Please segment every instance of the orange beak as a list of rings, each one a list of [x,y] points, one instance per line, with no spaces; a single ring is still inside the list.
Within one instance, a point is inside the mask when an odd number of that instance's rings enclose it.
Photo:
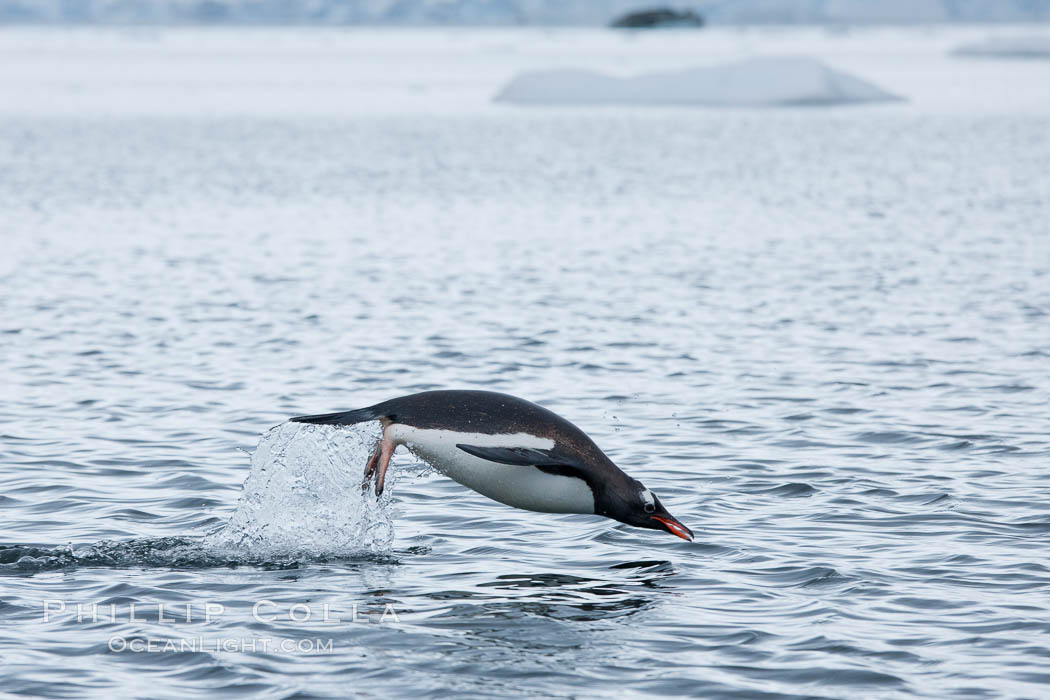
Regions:
[[[685,526],[673,518],[655,515],[650,518],[661,523],[666,530],[675,535],[687,541],[693,541],[693,533]]]

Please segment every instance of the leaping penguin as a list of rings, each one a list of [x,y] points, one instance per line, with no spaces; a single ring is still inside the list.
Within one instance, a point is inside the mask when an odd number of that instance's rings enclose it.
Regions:
[[[692,542],[693,532],[669,513],[650,490],[616,466],[587,435],[570,422],[543,407],[514,396],[489,391],[443,390],[423,392],[393,399],[365,408],[336,413],[294,417],[290,421],[315,424],[348,425],[377,419],[383,426],[382,437],[366,465],[363,488],[367,488],[374,477],[376,495],[383,493],[386,472],[393,452],[400,444],[456,482],[506,505],[538,512],[596,514],[637,527],[663,530]]]

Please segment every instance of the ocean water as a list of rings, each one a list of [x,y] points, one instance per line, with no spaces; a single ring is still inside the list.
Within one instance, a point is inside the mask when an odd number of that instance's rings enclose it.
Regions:
[[[951,46],[1005,29],[838,32],[790,30],[619,35],[596,31],[4,30],[0,32],[0,670],[3,691],[44,696],[413,697],[1042,697],[1050,680],[1050,175],[1050,62],[953,59]],[[356,490],[372,433],[281,425],[291,415],[347,409],[430,388],[491,388],[537,401],[575,422],[697,534],[695,543],[593,517],[528,513],[490,502],[398,454],[393,485],[378,504]],[[833,109],[522,109],[489,101],[517,70],[572,65],[626,72],[712,63],[762,53],[814,55],[909,99],[905,103]]]

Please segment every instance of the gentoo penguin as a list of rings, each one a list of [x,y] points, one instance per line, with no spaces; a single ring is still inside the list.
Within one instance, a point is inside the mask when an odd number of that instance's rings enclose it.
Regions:
[[[400,444],[460,484],[507,505],[538,512],[596,514],[638,527],[664,530],[691,542],[692,532],[667,511],[652,491],[617,467],[586,434],[567,420],[538,405],[510,395],[486,391],[444,390],[423,392],[389,400],[370,407],[342,412],[291,418],[293,422],[336,425],[348,425],[377,419],[383,426],[382,437],[366,466],[363,489],[375,478],[377,496],[382,493],[388,464],[394,451]]]

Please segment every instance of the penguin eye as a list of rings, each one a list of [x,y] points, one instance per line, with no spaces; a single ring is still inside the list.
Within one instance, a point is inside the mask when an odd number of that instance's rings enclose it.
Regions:
[[[654,504],[650,503],[645,503],[644,508],[645,512],[648,513],[652,513],[656,510]]]

